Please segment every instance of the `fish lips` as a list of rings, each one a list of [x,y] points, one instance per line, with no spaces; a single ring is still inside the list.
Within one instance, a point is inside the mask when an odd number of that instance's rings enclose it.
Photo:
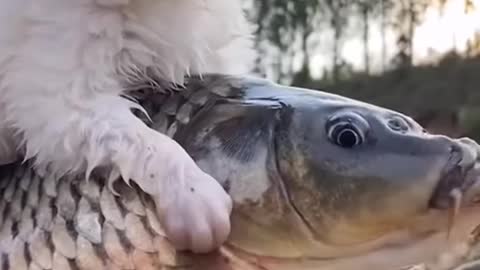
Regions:
[[[443,171],[442,176],[434,190],[431,198],[429,202],[429,207],[435,209],[444,210],[452,208],[455,203],[459,200],[463,203],[472,203],[480,194],[480,161],[472,162],[469,164],[462,164],[463,158],[464,158],[459,152],[453,152],[449,159],[445,168]],[[466,194],[469,196],[464,196]]]

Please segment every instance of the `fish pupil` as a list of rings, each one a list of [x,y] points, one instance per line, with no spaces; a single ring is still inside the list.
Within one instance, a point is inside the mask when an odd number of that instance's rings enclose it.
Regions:
[[[358,136],[354,130],[347,128],[345,129],[344,129],[338,134],[337,143],[341,146],[345,147],[350,148],[354,146],[359,143],[359,139]]]

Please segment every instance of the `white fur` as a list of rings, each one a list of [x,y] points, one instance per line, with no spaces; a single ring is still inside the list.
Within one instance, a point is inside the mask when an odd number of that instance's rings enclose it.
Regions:
[[[122,175],[124,179],[131,179],[154,198],[173,242],[178,248],[205,251],[218,246],[225,238],[229,230],[230,198],[210,176],[202,172],[182,148],[168,137],[151,130],[132,114],[130,108],[139,106],[123,97],[129,82],[149,80],[146,74],[147,67],[154,77],[181,84],[185,75],[214,72],[229,73],[247,72],[253,60],[249,30],[238,0],[0,0],[0,123],[4,122],[0,134],[0,142],[15,140],[17,149],[25,149],[25,159],[33,159],[37,168],[51,172],[57,177],[72,173],[85,173],[87,177],[92,169],[100,166],[112,168],[112,176]],[[0,152],[6,161],[12,155],[6,150]],[[15,131],[15,138],[8,137],[7,128]]]
[[[2,123],[0,120],[0,165],[3,165],[11,163],[15,161],[19,157],[19,153],[17,153],[16,144],[14,140],[13,131],[9,128],[7,127],[6,123]]]

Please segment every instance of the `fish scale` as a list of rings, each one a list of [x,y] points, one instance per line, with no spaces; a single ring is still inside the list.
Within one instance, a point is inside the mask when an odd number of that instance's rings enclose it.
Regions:
[[[139,113],[136,115],[139,117],[152,128],[159,132],[166,134],[170,137],[174,136],[178,128],[182,127],[189,123],[196,113],[207,104],[207,102],[213,103],[219,98],[224,98],[235,97],[240,93],[242,86],[236,83],[236,79],[227,80],[223,77],[209,76],[200,80],[194,78],[190,83],[187,89],[183,89],[173,90],[165,93],[161,93],[149,87],[131,94],[134,98],[138,99],[143,108],[148,112],[152,121],[149,121],[143,114]],[[205,85],[209,85],[208,89]]]
[[[122,181],[115,181],[114,188],[122,197],[115,196],[106,185],[106,180],[94,175],[87,181],[83,179],[66,177],[57,181],[48,176],[42,177],[35,173],[28,162],[24,164],[14,164],[0,167],[0,270],[27,270],[40,269],[67,270],[113,269],[153,270],[182,269],[203,270],[204,259],[196,259],[190,254],[176,253],[167,240],[156,214],[153,201],[135,185],[128,186]],[[228,93],[228,87],[219,85],[225,89],[201,89],[194,93],[187,91],[175,91],[168,93],[148,93],[144,91],[143,96],[137,96],[154,121],[150,125],[156,130],[174,136],[176,128],[183,126],[215,95]],[[221,252],[215,256],[223,258],[222,267],[217,269],[255,269],[248,266],[236,267],[240,262]],[[205,259],[210,260],[207,255]]]
[[[47,181],[55,181],[50,178],[35,177],[39,181],[21,182],[22,173],[35,175],[26,165],[7,165],[0,169],[1,181],[8,181],[8,184],[0,189],[0,213],[2,217],[0,221],[0,270],[15,269],[130,269],[202,269],[190,264],[189,256],[177,254],[165,237],[153,205],[148,196],[136,187],[130,187],[121,181],[116,181],[115,188],[121,191],[122,197],[115,197],[101,179],[93,177],[88,181],[77,179],[62,179],[57,186],[57,191],[53,196],[45,191]],[[3,196],[13,188],[15,195],[11,197]],[[97,196],[84,192],[98,189]],[[20,178],[8,171],[20,172]],[[27,203],[36,201],[39,196],[38,204]],[[69,205],[66,211],[64,205]],[[61,195],[61,191],[68,195]]]

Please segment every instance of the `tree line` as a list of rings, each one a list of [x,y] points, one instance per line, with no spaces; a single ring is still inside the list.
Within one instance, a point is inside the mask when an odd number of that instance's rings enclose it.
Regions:
[[[381,45],[381,61],[382,71],[388,68],[399,69],[407,69],[413,66],[413,55],[415,27],[423,21],[425,12],[428,7],[435,6],[442,9],[449,0],[253,0],[248,11],[251,18],[257,26],[256,35],[256,46],[260,52],[260,56],[257,62],[257,72],[265,73],[271,70],[277,80],[296,81],[308,80],[310,76],[309,64],[312,56],[312,52],[319,44],[326,43],[317,39],[320,32],[328,33],[329,53],[325,54],[331,58],[331,67],[325,73],[331,81],[337,82],[348,72],[350,67],[340,53],[348,34],[346,30],[352,22],[357,23],[362,38],[363,72],[367,74],[371,73],[371,57],[369,43],[372,22],[380,23]],[[396,48],[388,48],[396,50],[393,58],[387,59],[387,31],[394,31],[396,40]],[[480,36],[473,42],[468,44],[468,53],[478,52]],[[472,0],[464,0],[465,13],[470,12],[476,8]],[[264,57],[269,53],[271,57]]]

